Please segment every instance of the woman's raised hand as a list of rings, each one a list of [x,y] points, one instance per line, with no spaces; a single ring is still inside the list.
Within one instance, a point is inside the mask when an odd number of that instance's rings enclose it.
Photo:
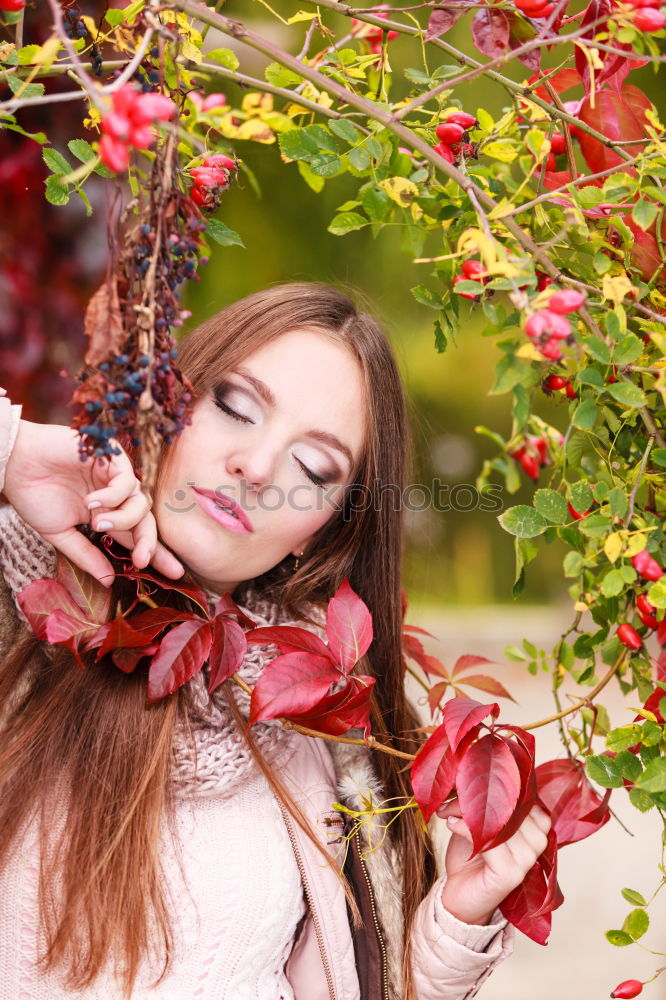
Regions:
[[[76,529],[76,525],[91,523],[94,530],[104,531],[132,552],[133,565],[143,569],[150,563],[162,574],[175,579],[182,575],[184,567],[157,539],[157,525],[151,510],[151,501],[142,491],[125,451],[104,460],[79,460],[78,433],[67,426],[21,421],[15,443],[6,468],[4,493],[14,508],[43,538],[61,551],[73,562],[107,586],[113,582],[113,568],[103,553]]]
[[[485,851],[468,860],[472,845],[471,833],[462,818],[458,800],[454,799],[437,809],[437,815],[446,819],[451,835],[445,858],[447,878],[442,894],[443,906],[454,916],[467,924],[486,924],[499,904],[524,878],[546,846],[551,823],[550,816],[537,805],[533,807],[519,828],[505,843]]]

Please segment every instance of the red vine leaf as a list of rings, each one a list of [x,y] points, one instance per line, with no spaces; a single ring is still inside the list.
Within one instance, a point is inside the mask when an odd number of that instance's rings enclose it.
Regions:
[[[411,782],[414,796],[427,822],[436,810],[445,800],[454,788],[459,763],[459,759],[451,748],[444,725],[440,725],[420,749],[411,766]]]
[[[545,945],[550,934],[552,917],[550,912],[535,916],[542,906],[548,894],[548,884],[543,868],[537,860],[524,879],[500,904],[499,909],[503,916],[518,929],[537,943]]]
[[[536,768],[538,795],[551,815],[552,827],[556,834],[559,847],[579,841],[596,832],[610,819],[610,811],[606,801],[605,808],[596,809],[603,806],[604,802],[591,786],[583,770],[573,761],[567,758],[543,763]]]
[[[457,659],[452,672],[452,677],[463,671],[472,667],[488,664],[494,664],[495,661],[492,661],[485,657],[471,654],[463,654]]]
[[[210,676],[208,688],[208,693],[212,694],[216,688],[235,673],[241,666],[247,650],[247,642],[242,628],[237,622],[218,616],[213,623],[212,641],[209,658],[210,668]]]
[[[428,702],[431,714],[434,714],[437,709],[449,686],[450,682],[446,680],[444,680],[432,686],[428,693]]]
[[[344,672],[349,672],[353,667],[367,652],[373,638],[372,617],[366,605],[350,586],[346,577],[333,597],[329,600],[326,621],[326,632],[329,650]]]
[[[112,652],[111,657],[112,661],[116,667],[126,673],[132,673],[141,658],[151,656],[159,649],[159,643],[152,643],[146,646],[131,648],[120,648]]]
[[[473,699],[462,696],[451,699],[445,704],[443,712],[443,723],[451,747],[455,751],[468,732],[489,715],[496,719],[499,714],[499,706],[495,703],[484,705]]]
[[[519,740],[507,740],[506,745],[514,757],[520,776],[520,791],[517,803],[512,815],[498,835],[488,844],[487,848],[495,847],[507,841],[518,829],[527,816],[537,800],[537,790],[534,760],[533,756]]]
[[[342,735],[355,728],[363,729],[366,737],[370,730],[370,705],[375,678],[364,675],[353,675],[348,677],[344,687],[323,698],[316,706],[314,712],[291,717],[291,719],[308,728],[331,735]]]
[[[80,609],[69,592],[62,583],[50,578],[43,578],[31,582],[18,593],[17,600],[35,635],[42,640],[47,639],[46,626],[49,616],[57,610],[61,611],[76,619],[80,619],[81,615]]]
[[[106,622],[110,609],[111,595],[109,589],[105,587],[96,579],[76,565],[60,552],[57,552],[57,574],[56,578],[68,591],[87,620],[99,623]]]
[[[492,58],[496,57],[507,50],[509,45],[510,25],[507,15],[500,8],[488,7],[481,7],[476,11],[472,23],[472,39],[478,50]]]
[[[517,804],[521,788],[521,776],[513,754],[504,739],[491,733],[482,737],[468,748],[459,765],[456,781],[457,794],[462,814],[472,836],[474,850],[470,857],[474,856],[496,837],[508,821]]]
[[[536,38],[537,34],[532,22],[512,11],[505,11],[509,24],[509,47],[513,50],[519,49],[525,44]],[[517,55],[518,60],[534,71],[539,70],[541,63],[541,48],[538,47]]]
[[[495,696],[507,698],[517,703],[516,701],[506,688],[499,681],[492,677],[485,675],[468,675],[459,679],[457,684],[467,685]]]
[[[622,141],[645,138],[647,121],[645,112],[652,108],[652,103],[640,89],[630,84],[625,84],[619,93],[609,90],[604,90],[595,94],[594,107],[589,97],[583,101],[579,114],[581,120],[603,134],[609,139]],[[592,172],[599,172],[615,166],[621,169],[624,162],[620,155],[596,139],[581,130],[578,136],[582,154]],[[638,155],[642,150],[642,144],[622,146],[624,150],[632,156]]]
[[[427,42],[435,38],[440,37],[449,31],[466,12],[461,3],[460,7],[447,9],[436,9],[431,13],[426,31],[424,37],[424,41]],[[464,0],[465,3],[473,4],[475,0]]]
[[[291,717],[311,712],[328,693],[331,686],[343,680],[343,676],[328,657],[302,652],[292,652],[278,657],[266,666],[252,692],[249,723],[281,717]]]
[[[332,657],[327,646],[317,634],[304,627],[285,625],[256,627],[245,633],[246,643],[275,644],[282,653],[297,652],[308,652],[329,660],[331,665],[335,662]]]
[[[192,678],[202,667],[208,655],[212,639],[212,631],[209,623],[198,620],[186,621],[174,627],[161,641],[159,649],[152,659],[148,679],[148,701],[154,702],[172,693]]]

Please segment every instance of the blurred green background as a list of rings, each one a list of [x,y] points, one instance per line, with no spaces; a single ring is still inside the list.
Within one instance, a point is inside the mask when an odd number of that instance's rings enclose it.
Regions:
[[[421,283],[435,285],[430,264],[416,264],[401,251],[399,226],[386,226],[375,240],[369,227],[340,237],[326,231],[338,207],[357,193],[359,181],[347,175],[327,180],[322,192],[316,195],[300,177],[296,163],[283,164],[274,145],[236,141],[234,149],[256,175],[262,193],[259,199],[243,174],[225,197],[218,217],[241,235],[246,247],[215,248],[208,266],[200,270],[202,280],[188,289],[186,302],[193,315],[185,330],[232,300],[272,283],[290,280],[322,280],[355,288],[368,297],[394,347],[410,397],[417,468],[412,482],[430,484],[437,475],[444,486],[458,487],[461,508],[474,503],[461,484],[473,486],[484,459],[496,453],[492,443],[473,431],[477,424],[487,425],[507,436],[511,428],[510,396],[488,396],[499,354],[492,340],[479,336],[484,321],[461,299],[461,333],[442,355],[435,348],[432,311],[415,303],[409,288]],[[530,500],[535,485],[531,481],[516,494],[499,491],[501,507],[495,510],[470,509],[439,513],[431,509],[408,516],[405,586],[413,604],[462,604],[513,603],[514,542],[500,527],[496,515],[506,507]],[[527,570],[527,584],[519,602],[537,603],[568,600],[561,570],[562,549],[541,542],[543,551]],[[222,10],[294,52],[299,50],[307,25],[281,26],[260,4],[229,0]],[[508,103],[507,93],[499,86],[477,78],[455,92],[468,112],[484,106],[495,118]],[[243,71],[260,79],[268,59],[212,30],[206,40],[206,48],[233,47],[241,58]],[[404,67],[423,68],[415,41],[402,37],[390,43],[390,60],[395,82]],[[566,401],[539,399],[539,414],[563,431],[566,427]],[[447,36],[447,41],[476,56],[470,40],[471,14],[467,14]],[[226,93],[230,105],[239,106],[244,90],[220,79],[208,88]],[[657,102],[659,88],[651,72],[643,70],[631,76]],[[340,35],[349,29],[348,19],[322,10],[325,20]],[[517,80],[528,78],[530,71],[513,60],[504,71]],[[287,19],[304,4],[283,2],[273,5]],[[422,252],[425,257],[442,252],[433,233]],[[429,50],[430,71],[437,67],[437,50]],[[415,10],[415,14],[424,25],[430,12]],[[545,485],[548,469],[543,469],[539,485]],[[391,89],[391,98],[398,99],[402,91]],[[311,52],[322,45],[315,37]]]

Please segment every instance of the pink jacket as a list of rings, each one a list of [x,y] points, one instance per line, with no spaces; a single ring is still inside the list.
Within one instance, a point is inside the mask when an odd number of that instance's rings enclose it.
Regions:
[[[280,776],[320,843],[336,863],[328,866],[315,846],[285,808],[281,806],[308,901],[308,909],[285,969],[297,1000],[399,1000],[402,933],[400,874],[398,862],[381,824],[362,826],[357,838],[345,838],[341,813],[332,807],[336,800],[362,810],[364,800],[382,798],[367,750],[362,746],[333,743],[298,735],[299,746]],[[489,926],[465,925],[446,911],[440,899],[445,877],[440,877],[418,908],[412,931],[412,963],[418,1000],[471,1000],[490,973],[512,951],[514,930],[496,911]],[[355,945],[342,884],[335,872],[355,857],[374,926],[366,929],[368,949]],[[0,491],[4,484],[5,469],[17,432],[21,406],[12,406],[0,388]]]

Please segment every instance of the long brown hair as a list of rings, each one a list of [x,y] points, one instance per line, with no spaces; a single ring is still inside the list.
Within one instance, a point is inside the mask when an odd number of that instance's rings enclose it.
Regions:
[[[68,984],[77,989],[90,985],[111,956],[129,996],[143,956],[164,958],[158,980],[167,972],[172,932],[159,855],[159,833],[163,819],[173,815],[168,779],[175,726],[187,707],[181,692],[151,707],[145,703],[145,673],[125,675],[103,662],[81,671],[65,649],[48,649],[27,632],[3,661],[0,673],[0,704],[8,706],[0,762],[0,863],[5,861],[23,823],[42,808],[40,914],[47,938],[44,966],[67,965]],[[366,440],[353,485],[343,505],[311,540],[296,572],[289,557],[259,577],[238,586],[233,596],[242,603],[251,589],[278,602],[286,616],[299,617],[305,604],[326,602],[346,577],[373,614],[373,643],[360,669],[374,675],[373,732],[387,743],[405,747],[419,724],[405,696],[401,635],[401,586],[403,549],[402,498],[413,458],[403,387],[391,347],[375,319],[357,308],[345,293],[326,285],[304,282],[274,286],[241,299],[204,322],[184,339],[177,361],[200,399],[226,371],[268,342],[288,330],[305,329],[322,332],[348,347],[359,363],[366,389]],[[413,810],[406,810],[390,827],[404,867],[403,904],[405,922],[404,999],[414,1000],[409,954],[409,930],[416,907],[436,877],[430,841],[417,824]],[[409,776],[399,759],[373,751],[375,767],[387,798],[410,796]],[[55,850],[45,807],[67,774],[67,819]],[[158,486],[170,459],[166,445],[160,458]],[[126,584],[114,582],[114,598],[127,599]],[[52,897],[57,869],[62,887],[58,900]]]

